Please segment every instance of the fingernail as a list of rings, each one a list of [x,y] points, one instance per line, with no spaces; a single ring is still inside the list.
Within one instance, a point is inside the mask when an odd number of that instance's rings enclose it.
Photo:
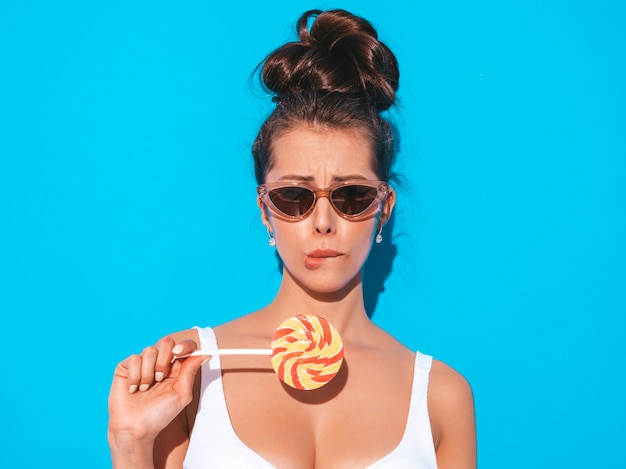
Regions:
[[[139,387],[139,391],[143,392],[149,389],[150,385],[148,384],[141,384]]]
[[[162,372],[156,372],[155,375],[155,380],[156,382],[160,382],[163,381],[164,377],[164,373]]]
[[[178,344],[172,349],[172,353],[176,355],[176,354],[180,354],[183,350],[183,346],[182,344]]]
[[[131,394],[136,392],[137,390],[137,385],[131,385],[128,390]]]

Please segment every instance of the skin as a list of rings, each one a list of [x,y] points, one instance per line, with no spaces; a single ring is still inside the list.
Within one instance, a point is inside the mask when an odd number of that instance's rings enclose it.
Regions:
[[[414,353],[370,321],[364,308],[361,270],[371,248],[376,228],[387,221],[393,209],[395,194],[391,193],[376,214],[364,221],[347,221],[336,214],[327,199],[320,197],[310,217],[298,222],[289,222],[276,218],[260,203],[263,222],[274,234],[284,266],[282,282],[275,299],[265,308],[215,328],[220,347],[266,348],[277,324],[298,312],[313,312],[328,319],[339,331],[344,341],[345,365],[337,377],[327,385],[315,391],[295,391],[282,385],[273,373],[266,357],[222,356],[224,392],[233,427],[244,443],[278,468],[345,468],[364,467],[387,455],[401,440],[406,422],[413,375]],[[114,468],[181,468],[198,405],[199,393],[198,370],[204,358],[196,357],[171,362],[173,355],[189,353],[197,348],[198,339],[196,331],[189,330],[173,334],[120,363],[116,368],[109,400],[109,441]],[[320,128],[301,124],[274,140],[273,155],[275,163],[266,176],[266,182],[306,180],[320,188],[328,187],[333,181],[348,179],[379,179],[372,168],[372,149],[358,131]],[[428,407],[439,469],[470,469],[476,467],[476,444],[473,396],[467,381],[449,366],[435,360],[430,375],[428,393]],[[333,249],[341,255],[324,260],[314,269],[306,262],[307,254],[316,249]]]

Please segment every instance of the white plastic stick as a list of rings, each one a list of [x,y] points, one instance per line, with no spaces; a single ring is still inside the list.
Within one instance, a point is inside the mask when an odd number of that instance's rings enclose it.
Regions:
[[[176,359],[186,358],[192,356],[202,356],[225,355],[272,355],[272,349],[250,349],[225,349],[203,350],[198,350],[190,354],[186,355],[179,356],[173,357]]]

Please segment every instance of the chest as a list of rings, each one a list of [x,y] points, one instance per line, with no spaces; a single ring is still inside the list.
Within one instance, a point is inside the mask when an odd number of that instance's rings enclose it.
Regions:
[[[413,363],[411,359],[390,361],[383,358],[363,356],[352,353],[345,363],[337,377],[327,385],[315,391],[296,391],[281,383],[263,359],[234,357],[224,360],[222,366],[222,382],[227,411],[234,431],[243,444],[276,467],[302,468],[325,467],[332,468],[351,467],[365,467],[390,453],[402,440],[411,403],[411,392],[413,381]]]

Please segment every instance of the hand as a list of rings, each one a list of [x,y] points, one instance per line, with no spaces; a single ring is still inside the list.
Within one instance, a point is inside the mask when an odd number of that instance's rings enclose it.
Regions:
[[[145,348],[140,355],[132,355],[116,366],[109,397],[109,439],[111,444],[122,442],[135,445],[139,442],[152,443],[156,437],[192,400],[194,379],[198,370],[208,357],[190,357],[183,360],[173,360],[174,356],[186,355],[196,350],[198,345],[192,340],[186,340],[176,343],[171,337],[166,337],[153,346]]]

